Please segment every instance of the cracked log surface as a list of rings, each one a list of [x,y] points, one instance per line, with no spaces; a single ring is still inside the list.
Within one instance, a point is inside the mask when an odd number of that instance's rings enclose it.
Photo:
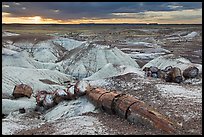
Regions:
[[[177,125],[172,122],[167,118],[158,112],[154,109],[150,107],[143,102],[139,100],[134,97],[127,94],[121,94],[116,91],[111,92],[101,88],[91,88],[87,89],[86,94],[89,100],[95,105],[104,111],[110,114],[114,114],[118,115],[123,118],[127,119],[130,122],[135,124],[140,123],[141,123],[148,126],[153,126],[162,130],[168,133],[172,133],[176,132],[176,128],[175,127],[179,125]]]

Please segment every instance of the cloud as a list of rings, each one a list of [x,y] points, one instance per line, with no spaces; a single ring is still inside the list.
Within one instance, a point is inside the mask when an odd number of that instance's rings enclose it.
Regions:
[[[49,17],[51,16],[49,11],[51,10],[55,10],[57,9],[61,11],[61,14],[57,16],[53,16],[53,18],[64,19],[78,18],[87,17],[109,17],[110,13],[115,12],[128,12],[135,13],[147,11],[165,11],[174,10],[171,8],[176,6],[174,5],[177,4],[177,7],[182,7],[185,9],[199,8],[202,4],[201,3],[199,4],[195,2],[189,3],[185,3],[158,2],[26,2],[16,3],[6,2],[6,5],[11,5],[12,8],[8,9],[5,9],[4,13],[5,12],[9,12],[14,16],[25,16],[38,15],[42,16]],[[25,12],[20,9],[25,6],[29,10]]]
[[[2,12],[2,17],[6,17],[10,16],[10,13],[4,12]]]
[[[14,5],[21,5],[21,4],[17,2],[13,2]]]
[[[174,21],[185,20],[198,19],[202,19],[202,9],[192,9],[190,10],[171,11],[148,11],[137,13],[112,13],[112,15],[116,18],[133,18],[142,19],[146,21],[155,21],[159,22],[160,20],[165,21]]]
[[[170,5],[167,6],[171,9],[173,9],[182,8],[183,6]]]
[[[2,8],[9,8],[11,6],[4,4],[6,5],[2,5]]]
[[[9,13],[9,17],[30,17],[39,16],[46,19],[60,20],[87,19],[105,19],[120,18],[118,19],[127,18],[136,18],[140,19],[151,18],[158,18],[159,14],[154,14],[154,12],[164,12],[166,13],[174,11],[191,10],[202,9],[202,2],[2,2],[2,12]],[[160,15],[164,18],[165,15]],[[152,14],[149,13],[152,12]]]

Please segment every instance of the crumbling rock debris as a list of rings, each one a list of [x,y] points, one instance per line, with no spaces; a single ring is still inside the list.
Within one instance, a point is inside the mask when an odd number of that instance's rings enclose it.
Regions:
[[[50,93],[44,90],[40,91],[38,91],[36,95],[36,104],[37,102],[36,106],[37,104],[36,109],[37,110],[41,109],[39,108],[41,107],[45,107],[43,108],[48,109],[56,105],[56,103],[54,101],[54,94],[52,93]]]
[[[40,91],[38,91],[36,95],[36,101],[38,106],[43,106],[43,101],[45,98],[46,94],[48,94],[48,92],[44,90]]]
[[[56,103],[54,101],[54,95],[51,93],[48,94],[47,93],[43,101],[43,106],[46,110],[47,109],[51,108],[56,105]]]
[[[30,98],[33,92],[33,89],[29,86],[25,84],[21,84],[17,85],[14,87],[13,94],[11,94],[15,97],[14,98],[26,97],[29,97]]]
[[[143,124],[153,125],[158,128],[166,132],[171,133],[175,132],[174,123],[169,120],[164,116],[161,114],[157,112],[152,108],[148,106],[143,102],[139,100],[132,96],[125,94],[120,94],[115,91],[111,92],[101,88],[94,88],[90,87],[92,88],[87,89],[86,94],[89,100],[93,102],[96,106],[100,108],[106,112],[113,114],[116,114],[123,118],[127,119],[130,122],[135,123],[135,124],[139,122]]]
[[[86,89],[87,85],[88,87],[88,83],[84,81],[80,81],[76,82],[76,83],[74,87],[75,89],[74,90],[76,95],[78,96],[82,96],[86,94],[86,91],[85,93]]]
[[[85,90],[88,85],[88,83],[84,82],[77,81],[76,83],[72,83],[72,85],[70,81],[67,81],[63,83],[67,83],[67,89],[58,89],[53,92],[48,92],[44,90],[40,91],[38,91],[35,97],[36,97],[36,102],[37,102],[35,110],[43,112],[44,110],[42,109],[46,109],[46,110],[52,107],[53,107],[61,102],[61,101],[66,100],[70,100],[77,99],[77,98],[86,94]]]
[[[66,91],[68,99],[70,100],[75,99],[77,99],[77,96],[75,92],[76,92],[75,89],[76,89],[74,85],[70,85],[72,86],[68,87]]]
[[[58,103],[57,104],[64,100],[71,99],[67,93],[64,89],[57,89],[54,93],[54,102]]]
[[[77,97],[74,92],[74,87],[73,86],[69,87],[66,91],[66,89],[58,89],[55,91],[54,91],[53,95],[54,93],[54,102],[57,104],[64,100],[72,100],[77,98]]]

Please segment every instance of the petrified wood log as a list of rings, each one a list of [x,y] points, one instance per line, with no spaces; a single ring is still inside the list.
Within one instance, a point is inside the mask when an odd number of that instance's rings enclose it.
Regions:
[[[33,89],[29,86],[25,84],[20,84],[15,86],[12,94],[14,97],[15,98],[26,97],[30,98],[32,93],[33,93]]]
[[[182,78],[182,74],[180,68],[176,67],[173,68],[169,71],[167,73],[166,82],[170,82],[181,83],[183,79]]]
[[[188,79],[189,78],[195,78],[197,75],[198,77],[199,69],[194,66],[191,66],[189,67],[183,71],[183,74],[184,78]]]
[[[175,67],[171,70],[173,70],[173,80],[175,83],[179,83],[182,82],[183,78],[182,80],[182,74],[180,68],[176,67]]]
[[[127,112],[130,106],[137,101],[137,99],[129,95],[123,94],[121,94],[116,97],[115,98],[113,104],[114,105],[114,109],[115,113],[117,113],[120,117],[125,118],[127,118]]]
[[[107,91],[101,88],[90,88],[90,89],[86,91],[86,94],[91,102],[93,102],[94,105],[99,106],[99,101],[98,101],[101,96],[106,93],[110,91]]]
[[[114,113],[113,106],[113,102],[114,98],[119,94],[115,92],[106,92],[100,96],[98,100],[98,101],[100,108],[103,108],[101,109],[107,112],[107,113],[112,114]]]
[[[169,133],[175,132],[174,125],[171,121],[161,114],[157,112],[152,108],[147,105],[143,102],[130,95],[124,94],[120,94],[116,92],[111,92],[101,88],[91,88],[85,92],[87,92],[87,94],[88,98],[96,105],[106,112],[113,114],[116,114],[123,118],[127,119],[128,121],[136,124],[137,123],[141,123],[144,125],[153,125],[158,128]]]
[[[134,123],[140,123],[144,125],[154,125],[158,128],[169,133],[171,133],[175,131],[175,129],[173,127],[173,123],[170,121],[164,116],[154,110],[148,106],[143,102],[139,100],[138,101],[132,104],[129,108],[127,114],[127,120]]]

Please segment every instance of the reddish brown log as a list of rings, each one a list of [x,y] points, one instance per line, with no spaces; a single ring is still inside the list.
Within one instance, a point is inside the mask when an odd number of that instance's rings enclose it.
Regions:
[[[114,109],[115,113],[119,115],[119,116],[123,118],[127,118],[127,111],[131,104],[132,105],[135,101],[136,103],[137,99],[129,95],[121,94],[123,95],[117,96],[114,100]]]
[[[60,96],[54,96],[54,101],[57,105],[58,104],[64,100],[64,98]]]
[[[192,78],[194,78],[198,76],[199,70],[199,69],[194,66],[191,66],[189,67],[183,71],[183,75],[185,79]]]
[[[26,97],[30,98],[32,93],[33,93],[33,89],[29,86],[25,84],[20,84],[18,85],[17,85],[14,87],[13,94],[12,94],[15,98]]]
[[[175,129],[173,127],[173,123],[170,121],[165,117],[151,108],[146,105],[145,104],[145,103],[138,100],[138,101],[132,104],[129,108],[127,114],[127,120],[134,123],[140,123],[144,125],[154,125],[158,128],[169,133],[171,133],[175,132]]]
[[[99,106],[100,105],[99,102],[99,98],[104,94],[110,91],[107,91],[101,88],[93,88],[91,89],[86,91],[86,95],[87,94],[90,101],[93,102],[94,105]]]
[[[91,88],[85,92],[87,92],[88,99],[89,98],[96,105],[105,111],[112,114],[116,114],[120,116],[121,117],[125,118],[129,121],[133,123],[140,123],[146,126],[151,125],[149,126],[153,125],[158,128],[169,133],[171,133],[175,131],[173,127],[174,124],[165,117],[148,106],[143,102],[137,99],[132,96],[123,94],[120,94],[116,92],[110,92],[105,90],[101,88]]]
[[[106,92],[100,96],[98,100],[98,102],[101,109],[102,107],[102,111],[103,110],[110,114],[114,114],[113,105],[113,101],[116,96],[119,95],[118,93],[114,92]]]
[[[169,82],[181,83],[183,79],[182,80],[182,76],[180,68],[176,67],[173,68],[168,72],[167,73],[166,81]]]

